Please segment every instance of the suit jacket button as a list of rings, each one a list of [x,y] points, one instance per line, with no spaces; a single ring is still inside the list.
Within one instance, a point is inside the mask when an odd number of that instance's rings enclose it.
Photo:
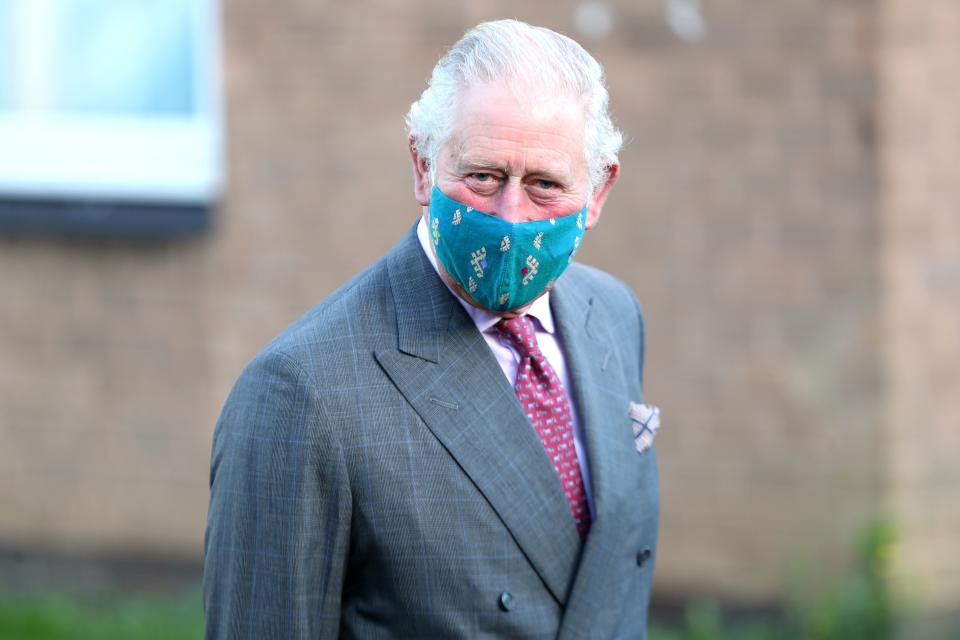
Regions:
[[[499,606],[503,611],[508,612],[512,610],[515,605],[515,601],[512,595],[508,592],[504,591],[499,595],[498,602]]]
[[[642,567],[649,558],[651,557],[652,553],[651,549],[648,547],[646,547],[637,553],[636,558],[636,562],[637,566]]]

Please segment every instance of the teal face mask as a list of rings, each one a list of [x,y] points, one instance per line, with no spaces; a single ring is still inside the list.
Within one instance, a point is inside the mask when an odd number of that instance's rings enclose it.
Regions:
[[[510,311],[527,305],[553,284],[571,262],[582,241],[588,207],[570,215],[549,219],[514,223],[472,208],[448,197],[434,185],[429,206],[430,236],[437,256],[447,273],[482,306],[494,312]]]

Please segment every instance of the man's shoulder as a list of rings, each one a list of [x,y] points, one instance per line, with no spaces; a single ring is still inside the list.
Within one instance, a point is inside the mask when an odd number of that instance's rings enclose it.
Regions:
[[[390,296],[386,257],[382,257],[335,290],[279,333],[262,350],[266,352],[279,351],[295,356],[306,350],[311,350],[318,344],[338,335],[349,335],[359,325],[368,326],[372,323],[382,322],[387,304]]]
[[[639,303],[632,289],[620,279],[598,268],[580,263],[574,262],[563,276],[562,286],[572,289],[579,296],[592,299],[594,303],[614,314],[618,315],[639,313]]]
[[[646,333],[645,322],[640,304],[630,287],[618,278],[596,268],[580,264],[574,264],[563,277],[570,279],[562,281],[566,297],[579,297],[579,309],[589,315],[589,323],[597,335],[601,335],[620,352],[628,355],[622,358],[625,380],[642,380]],[[558,281],[558,291],[561,285]]]
[[[419,247],[408,233],[396,246],[330,294],[288,326],[263,347],[257,357],[282,354],[306,366],[325,364],[361,349],[375,348],[382,342],[395,339],[396,313],[390,273],[391,267],[399,262],[416,260]]]

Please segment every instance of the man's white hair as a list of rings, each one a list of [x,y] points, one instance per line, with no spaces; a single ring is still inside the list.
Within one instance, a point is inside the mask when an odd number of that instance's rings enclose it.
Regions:
[[[465,34],[435,66],[428,86],[417,101],[412,104],[405,120],[416,152],[428,161],[431,177],[435,183],[435,169],[438,153],[453,132],[458,97],[463,89],[483,83],[504,83],[516,92],[537,89],[552,91],[546,95],[568,96],[583,102],[585,112],[584,151],[592,188],[596,189],[606,180],[609,165],[616,162],[623,138],[612,122],[609,113],[609,95],[604,83],[603,71],[599,63],[574,40],[556,32],[514,20],[499,20],[479,24]]]

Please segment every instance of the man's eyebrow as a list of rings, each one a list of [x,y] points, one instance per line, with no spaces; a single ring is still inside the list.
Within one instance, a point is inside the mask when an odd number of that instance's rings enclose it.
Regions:
[[[458,167],[460,170],[469,169],[471,170],[480,169],[503,171],[505,169],[500,165],[491,161],[479,158],[475,159],[465,158],[458,163]]]
[[[495,162],[481,158],[463,158],[458,163],[458,170],[462,173],[467,173],[479,170],[492,171],[503,173],[508,173],[507,169],[501,165]],[[531,171],[527,175],[544,178],[556,182],[564,182],[564,172],[555,167],[546,167],[536,171]]]

